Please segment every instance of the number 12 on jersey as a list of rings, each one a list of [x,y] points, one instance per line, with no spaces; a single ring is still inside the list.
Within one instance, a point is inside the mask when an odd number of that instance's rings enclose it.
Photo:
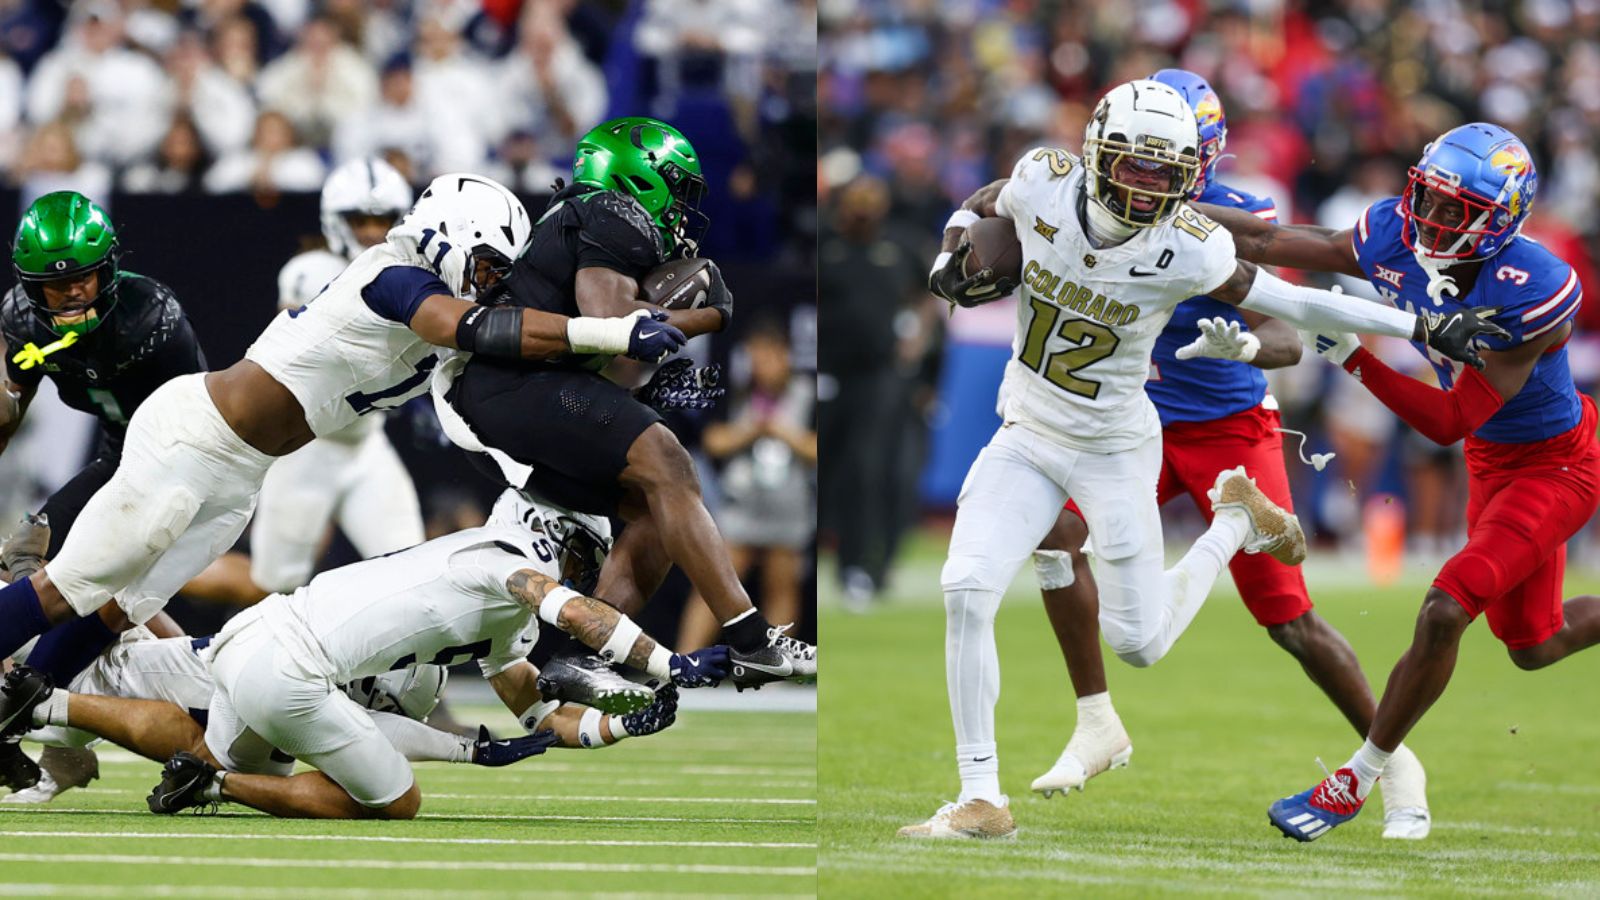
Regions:
[[[1101,388],[1101,382],[1078,376],[1081,370],[1111,355],[1120,343],[1120,337],[1108,327],[1086,319],[1063,316],[1060,308],[1037,297],[1029,296],[1032,316],[1019,358],[1023,365],[1037,372],[1054,385],[1072,393],[1092,400],[1096,398]],[[1075,346],[1046,355],[1045,346],[1052,335],[1071,341]]]

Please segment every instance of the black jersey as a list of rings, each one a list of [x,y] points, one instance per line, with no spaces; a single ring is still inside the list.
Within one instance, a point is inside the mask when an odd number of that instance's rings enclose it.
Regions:
[[[575,294],[577,272],[583,268],[606,267],[638,280],[662,263],[666,256],[661,236],[647,212],[633,197],[619,191],[601,190],[584,185],[572,185],[557,193],[535,225],[528,246],[514,264],[501,301],[573,317],[581,316]],[[587,367],[592,357],[567,356],[552,363],[559,368]]]
[[[119,454],[128,422],[138,405],[161,385],[175,376],[204,371],[207,365],[192,329],[173,292],[165,284],[124,270],[117,281],[118,301],[102,324],[69,347],[50,353],[42,364],[24,370],[12,359],[28,342],[42,348],[60,338],[34,312],[20,285],[13,288],[0,303],[0,330],[6,345],[6,373],[11,382],[31,387],[49,376],[65,405],[97,417],[105,435],[100,454]]]

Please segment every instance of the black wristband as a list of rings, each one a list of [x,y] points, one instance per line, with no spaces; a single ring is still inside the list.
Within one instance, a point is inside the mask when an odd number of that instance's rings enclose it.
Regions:
[[[495,357],[516,358],[521,357],[521,334],[522,312],[520,308],[512,306],[486,307],[478,306],[466,313],[458,322],[456,333],[456,345],[463,350]]]

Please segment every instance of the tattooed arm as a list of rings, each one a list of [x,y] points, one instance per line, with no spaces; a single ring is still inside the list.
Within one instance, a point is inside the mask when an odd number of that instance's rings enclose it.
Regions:
[[[616,633],[620,622],[625,622],[634,629],[638,628],[617,610],[601,601],[577,594],[562,602],[554,625],[577,638],[585,645],[596,650],[605,649]],[[508,590],[519,603],[537,613],[551,591],[569,593],[554,580],[530,569],[522,569],[512,574],[507,583]],[[617,661],[642,670],[648,670],[651,657],[658,645],[655,640],[640,631],[625,652],[616,654]],[[550,621],[548,615],[540,615],[541,620]]]

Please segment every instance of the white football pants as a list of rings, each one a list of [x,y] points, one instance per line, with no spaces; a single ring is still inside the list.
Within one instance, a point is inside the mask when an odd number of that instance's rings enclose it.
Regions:
[[[186,583],[233,545],[248,522],[260,485],[273,458],[248,445],[223,421],[204,384],[204,372],[173,378],[149,396],[130,420],[120,464],[109,482],[86,503],[56,557],[46,565],[47,574],[78,615],[90,615],[113,597],[136,625],[149,620]]]
[[[999,795],[993,716],[1001,684],[992,623],[1009,582],[1052,527],[1069,495],[1083,511],[1089,527],[1100,597],[1100,627],[1117,656],[1136,666],[1148,666],[1163,656],[1192,621],[1221,570],[1244,543],[1250,526],[1242,513],[1222,514],[1172,571],[1163,571],[1163,542],[1155,491],[1162,458],[1159,434],[1133,450],[1103,454],[1071,449],[1018,424],[1003,426],[975,461],[960,492],[957,516],[941,578],[947,613],[947,681],[963,783],[962,801],[980,797],[997,803]]]
[[[356,424],[368,433],[354,441],[342,441],[336,437],[318,439],[275,462],[265,477],[251,533],[251,577],[263,590],[286,594],[309,582],[327,526],[334,521],[364,559],[417,545],[424,540],[424,528],[416,488],[379,422],[362,422]]]

